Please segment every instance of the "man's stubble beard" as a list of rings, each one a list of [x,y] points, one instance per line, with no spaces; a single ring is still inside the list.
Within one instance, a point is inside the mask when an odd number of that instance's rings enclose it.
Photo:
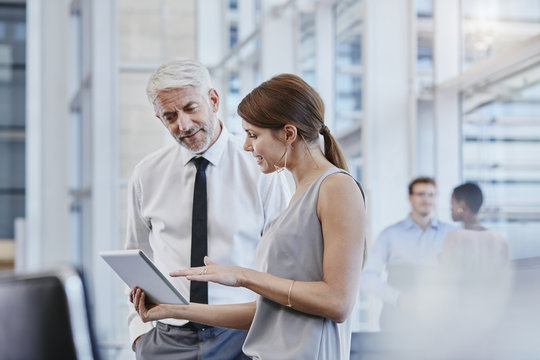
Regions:
[[[198,146],[190,145],[184,142],[181,138],[182,135],[175,136],[175,140],[182,146],[191,152],[197,154],[205,152],[209,148],[212,141],[216,133],[216,126],[213,126],[209,128],[203,127],[196,131],[204,132],[205,138],[203,142]]]

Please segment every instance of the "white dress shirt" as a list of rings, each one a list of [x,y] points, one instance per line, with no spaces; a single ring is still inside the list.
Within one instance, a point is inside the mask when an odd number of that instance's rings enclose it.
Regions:
[[[291,196],[283,173],[262,174],[254,158],[242,148],[242,140],[234,136],[223,126],[219,139],[202,155],[210,162],[206,170],[208,206],[208,255],[215,263],[248,267],[253,266],[255,248],[266,225],[286,207]],[[196,169],[191,160],[195,155],[175,142],[145,157],[135,168],[129,184],[127,214],[127,230],[126,249],[143,249],[166,276],[171,271],[190,267],[192,207]],[[256,300],[255,294],[244,288],[229,287],[209,282],[208,287],[209,304],[243,303]],[[152,328],[151,324],[142,322],[131,304],[128,319],[131,341]],[[184,278],[169,278],[174,286],[189,300],[190,282]],[[174,325],[182,325],[188,321],[173,319],[159,320]]]
[[[452,225],[432,218],[429,225],[425,230],[415,223],[410,215],[405,219],[384,229],[375,243],[367,258],[366,265],[362,272],[359,288],[380,298],[385,302],[395,305],[401,292],[386,282],[381,277],[382,273],[385,268],[404,265],[404,267],[395,271],[405,270],[410,265],[420,268],[438,265],[438,255],[442,249],[443,242],[448,232],[457,228]]]

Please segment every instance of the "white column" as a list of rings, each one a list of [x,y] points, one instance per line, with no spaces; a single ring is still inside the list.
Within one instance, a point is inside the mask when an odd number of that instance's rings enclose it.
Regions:
[[[449,201],[452,189],[461,181],[461,142],[459,96],[457,89],[444,90],[438,87],[441,83],[458,75],[460,67],[460,20],[459,1],[434,0],[434,47],[435,81],[436,86],[434,110],[435,118],[435,176],[438,183],[438,194],[437,209],[439,217],[443,220],[450,221]]]
[[[19,254],[18,258],[22,257],[25,268],[19,270],[34,270],[67,262],[69,258],[69,209],[67,163],[69,109],[68,92],[68,48],[69,0],[52,0],[45,3],[39,0],[27,0],[27,81],[26,106],[27,110],[26,131],[26,231],[24,238],[26,243],[22,247],[25,254]]]
[[[278,7],[285,2],[281,0],[262,0],[261,32],[260,36],[261,56],[261,81],[265,81],[272,77],[281,73],[290,73],[294,72],[294,48],[295,44],[294,39],[294,29],[293,12],[290,6],[278,11]]]
[[[117,86],[116,26],[116,2],[107,0],[93,0],[91,7],[91,63],[92,85],[91,109],[92,131],[92,157],[91,161],[92,177],[92,226],[92,243],[85,255],[86,260],[91,262],[93,277],[93,303],[99,307],[99,311],[95,311],[96,323],[99,328],[97,332],[101,339],[111,339],[115,328],[110,326],[110,321],[114,318],[116,286],[114,276],[98,254],[99,250],[107,250],[117,246],[118,241],[117,220],[117,120],[116,90]]]
[[[362,131],[364,164],[363,169],[363,181],[367,191],[368,207],[368,238],[372,243],[383,228],[405,217],[409,210],[409,204],[407,200],[407,186],[411,176],[409,166],[411,159],[409,140],[409,102],[415,100],[409,98],[409,65],[408,32],[409,20],[408,2],[401,0],[365,0],[364,47],[364,82],[363,86],[364,114]]]

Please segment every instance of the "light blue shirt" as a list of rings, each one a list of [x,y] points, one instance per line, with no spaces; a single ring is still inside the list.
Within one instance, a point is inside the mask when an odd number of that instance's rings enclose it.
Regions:
[[[393,265],[414,265],[420,267],[436,266],[438,254],[441,252],[444,239],[448,232],[457,229],[452,225],[432,218],[428,227],[424,230],[417,224],[413,220],[410,214],[407,218],[384,229],[375,243],[368,256],[366,266],[362,272],[360,284],[361,289],[378,297],[387,303],[396,304],[400,291],[390,285],[381,278],[383,270]]]

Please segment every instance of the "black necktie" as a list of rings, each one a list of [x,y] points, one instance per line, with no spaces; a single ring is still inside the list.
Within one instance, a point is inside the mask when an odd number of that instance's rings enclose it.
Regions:
[[[208,164],[208,160],[202,157],[197,157],[192,160],[197,169],[195,181],[193,201],[192,230],[191,257],[191,267],[204,266],[204,258],[207,254],[207,200],[206,177],[206,168]],[[202,282],[192,281],[190,285],[190,301],[198,303],[208,303],[208,289],[207,282]]]

